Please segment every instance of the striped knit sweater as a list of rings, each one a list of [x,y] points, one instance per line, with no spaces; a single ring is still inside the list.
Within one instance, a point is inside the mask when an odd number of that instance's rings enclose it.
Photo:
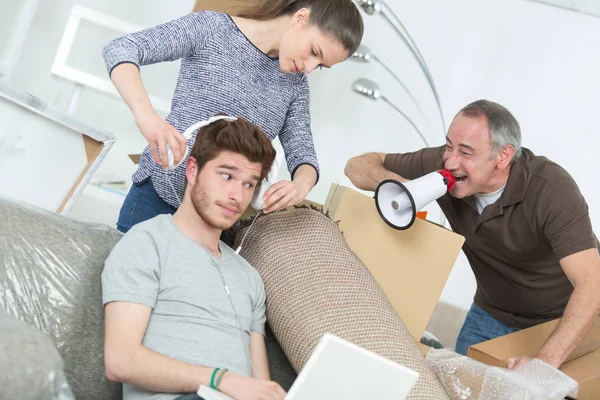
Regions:
[[[234,116],[244,117],[264,130],[272,140],[278,136],[283,146],[289,171],[292,175],[298,167],[304,164],[312,165],[318,172],[318,165],[310,127],[309,88],[306,73],[286,74],[280,70],[278,59],[269,57],[255,47],[239,29],[228,15],[215,12],[197,12],[158,26],[115,39],[104,48],[103,54],[109,74],[120,63],[132,63],[138,66],[182,59],[179,75],[167,121],[181,132],[193,124],[221,112]],[[138,170],[133,175],[134,184],[150,178],[159,196],[169,204],[178,208],[179,202],[166,178],[167,174],[181,200],[185,181],[185,162],[172,171],[166,171],[154,161],[148,145],[143,152]],[[190,145],[194,143],[196,134],[190,140]]]

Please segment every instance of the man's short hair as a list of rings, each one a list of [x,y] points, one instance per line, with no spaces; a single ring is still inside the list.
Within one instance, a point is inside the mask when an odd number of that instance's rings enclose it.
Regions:
[[[269,172],[275,158],[276,152],[270,140],[264,131],[244,118],[238,117],[237,120],[219,120],[201,128],[198,133],[193,147],[190,153],[190,157],[194,157],[198,165],[198,170],[201,170],[206,163],[214,159],[223,151],[230,151],[244,156],[251,162],[257,162],[262,165],[261,174],[261,181]],[[217,115],[227,115],[221,113]]]
[[[458,113],[471,118],[485,116],[486,118],[492,144],[493,156],[497,155],[504,146],[510,145],[515,149],[515,153],[511,161],[513,163],[518,160],[522,153],[521,144],[521,132],[519,123],[509,110],[497,103],[487,100],[478,100],[466,106]]]

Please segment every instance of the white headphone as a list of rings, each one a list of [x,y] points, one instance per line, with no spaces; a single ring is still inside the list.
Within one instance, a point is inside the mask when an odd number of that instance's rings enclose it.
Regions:
[[[235,117],[222,115],[218,115],[203,121],[198,122],[192,125],[183,132],[183,136],[188,140],[188,144],[186,147],[186,152],[177,165],[174,162],[174,156],[171,148],[167,143],[167,154],[169,166],[167,170],[173,170],[183,163],[188,156],[191,150],[189,141],[195,131],[214,122],[221,120],[234,121],[238,119]],[[262,210],[263,202],[263,197],[268,188],[274,183],[278,176],[280,167],[283,162],[283,155],[276,153],[276,157],[268,175],[264,178],[256,192],[251,203],[252,208],[258,211]]]
[[[191,150],[191,145],[190,147],[189,141],[195,131],[214,122],[221,120],[235,121],[238,118],[229,116],[221,115],[211,117],[207,120],[201,121],[194,124],[188,128],[183,132],[183,136],[187,139],[188,143],[186,147],[186,151],[184,155],[178,163],[174,165],[174,156],[171,148],[167,143],[167,151],[168,163],[169,165],[168,170],[172,170],[178,167],[182,164],[189,154]]]
[[[259,188],[257,189],[251,202],[251,207],[257,211],[262,210],[263,202],[263,197],[268,188],[274,183],[275,183],[278,177],[280,167],[283,162],[283,156],[281,153],[277,153],[273,163],[272,167],[267,175],[260,184]]]

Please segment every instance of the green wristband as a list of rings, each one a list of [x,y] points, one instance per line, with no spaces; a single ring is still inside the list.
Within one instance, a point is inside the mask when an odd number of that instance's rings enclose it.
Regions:
[[[216,390],[220,391],[219,387],[222,379],[225,374],[228,370],[229,369],[226,368],[222,369],[220,374],[216,381],[215,388]]]
[[[220,369],[221,368],[215,368],[215,369],[212,374],[210,382],[210,388],[215,389],[216,389],[215,385],[214,384],[214,379],[217,373]]]

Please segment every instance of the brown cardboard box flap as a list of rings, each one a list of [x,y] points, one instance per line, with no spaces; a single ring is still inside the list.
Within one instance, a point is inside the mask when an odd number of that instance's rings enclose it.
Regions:
[[[227,13],[231,15],[235,15],[238,12],[246,10],[250,7],[259,5],[262,2],[259,0],[221,0],[217,1],[213,0],[197,0],[194,7],[194,12],[209,10]]]
[[[130,154],[128,155],[131,161],[136,165],[140,164],[141,156],[141,154]]]
[[[425,357],[426,357],[428,353],[431,349],[432,348],[428,346],[419,342],[417,345],[420,351],[423,355]]]
[[[66,205],[68,201],[73,195],[76,189],[80,184],[83,179],[90,169],[92,167],[93,163],[100,154],[104,146],[103,143],[84,135],[82,137],[84,144],[86,155],[88,162],[76,181],[59,207],[57,211],[58,213],[62,212]]]
[[[374,199],[350,188],[333,184],[324,206],[324,210],[333,220],[338,221],[348,245],[365,264],[411,333],[415,341],[419,342],[436,305],[464,241],[464,237],[432,223],[418,218],[410,229],[401,231],[389,227],[381,218],[376,209]]]
[[[540,325],[504,336],[472,346],[469,350],[469,357],[471,351],[488,355],[506,364],[508,359],[522,355],[534,357],[558,324],[559,320],[555,320]],[[586,355],[600,348],[600,318],[599,318],[577,348],[571,354],[564,363],[567,363]]]
[[[559,320],[555,320],[550,322],[471,346],[468,351],[468,356],[486,364],[501,367],[506,367],[508,359],[522,355],[534,357],[558,324]],[[599,318],[580,344],[571,354],[559,369],[563,372],[580,383],[578,399],[600,399],[600,318]]]

